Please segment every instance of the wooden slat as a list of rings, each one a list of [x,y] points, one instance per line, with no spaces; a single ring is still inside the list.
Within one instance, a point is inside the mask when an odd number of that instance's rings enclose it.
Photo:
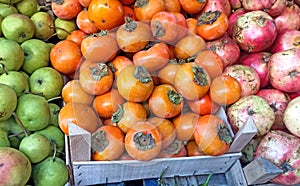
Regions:
[[[228,153],[237,152],[241,152],[242,150],[251,140],[257,133],[257,128],[253,121],[252,117],[249,117],[249,118],[245,124],[236,134],[233,139],[233,141],[231,145],[229,151],[228,149]]]
[[[246,186],[247,184],[247,180],[246,182],[245,176],[243,172],[242,165],[241,167],[240,161],[237,161],[230,169],[230,170],[225,173],[226,178],[228,185],[233,186]]]
[[[259,157],[255,159],[243,168],[243,169],[245,176],[246,179],[249,185],[259,184],[263,184],[266,183],[284,171],[282,170],[271,162],[261,157]]]
[[[76,125],[71,122],[69,122],[69,132],[70,152],[71,160],[72,162],[85,161],[90,161],[91,159],[91,134],[87,131]]]
[[[228,154],[217,157],[204,156],[194,157],[172,158],[165,158],[150,160],[152,161],[143,162],[132,160],[115,161],[81,162],[73,162],[74,179],[76,185],[90,185],[95,183],[99,184],[108,182],[109,183],[132,180],[140,179],[153,178],[159,178],[160,174],[165,170],[165,177],[198,175],[212,173],[224,173],[241,157],[241,153],[234,153],[232,154]]]

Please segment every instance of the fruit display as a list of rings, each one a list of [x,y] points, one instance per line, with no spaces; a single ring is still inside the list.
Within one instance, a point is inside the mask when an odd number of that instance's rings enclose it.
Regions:
[[[176,158],[194,156],[221,156],[228,153],[234,136],[247,122],[251,117],[257,129],[256,137],[245,147],[241,161],[246,164],[258,157],[265,157],[286,171],[270,182],[291,185],[300,183],[299,166],[299,146],[283,138],[299,140],[300,132],[299,114],[300,76],[300,16],[299,1],[293,0],[252,1],[242,0],[67,0],[60,1],[13,0],[0,0],[0,166],[0,174],[0,185],[19,184],[50,185],[64,185],[69,178],[64,151],[64,138],[70,136],[69,123],[74,124],[91,134],[91,161],[131,160],[148,161],[160,158]],[[224,108],[229,124],[216,114],[220,109]],[[2,177],[8,174],[22,174],[22,179],[17,180]],[[285,158],[274,162],[272,158],[272,149]],[[31,165],[12,165],[13,157],[19,161],[28,161]],[[11,158],[5,159],[10,151],[14,151]],[[274,145],[269,138],[275,139],[278,145]],[[2,168],[11,166],[10,173]],[[22,173],[22,166],[30,176]]]

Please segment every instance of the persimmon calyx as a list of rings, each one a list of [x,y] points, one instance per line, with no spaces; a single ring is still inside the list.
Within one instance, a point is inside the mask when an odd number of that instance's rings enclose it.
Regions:
[[[180,104],[182,102],[183,98],[180,94],[173,90],[169,90],[167,93],[168,98],[170,101],[171,102],[176,105]]]
[[[146,6],[149,2],[149,0],[136,0],[134,5],[135,7],[142,8]]]
[[[120,121],[124,114],[124,110],[122,105],[120,104],[118,104],[118,108],[117,111],[113,113],[111,118],[112,122],[116,123]]]
[[[109,75],[109,73],[108,66],[104,63],[96,63],[98,64],[94,67],[91,67],[89,68],[91,75],[94,80],[98,81],[103,77]]]
[[[166,33],[165,29],[164,28],[160,22],[159,21],[155,21],[155,24],[153,32],[153,36],[156,37],[161,37],[165,35]]]
[[[125,24],[123,28],[127,31],[130,32],[134,31],[137,27],[137,23],[129,17],[126,17],[125,20]]]
[[[200,26],[206,24],[212,24],[218,19],[221,14],[221,12],[219,11],[209,11],[204,13],[198,18],[197,23],[197,25]]]
[[[145,151],[151,149],[155,147],[155,139],[153,138],[151,133],[139,132],[138,132],[134,134],[133,140],[138,150]]]
[[[232,139],[232,135],[231,137],[230,132],[228,128],[223,124],[218,124],[216,128],[218,136],[220,140],[225,142],[225,143],[229,145],[230,144],[231,144],[233,140]]]
[[[199,66],[194,66],[192,67],[192,71],[194,74],[194,82],[198,85],[202,86],[206,86],[208,83],[208,78],[206,73],[205,73],[203,68]]]
[[[98,131],[94,133],[93,132],[92,137],[91,146],[93,151],[96,152],[102,152],[109,144],[108,140],[107,140],[105,135],[105,131]]]
[[[181,141],[177,140],[174,141],[174,142],[162,150],[163,153],[165,153],[173,155],[178,154],[183,146],[183,143]]]
[[[147,83],[152,81],[151,75],[148,72],[144,66],[137,66],[134,71],[134,74],[133,74],[135,78],[139,80],[139,81],[143,83]]]

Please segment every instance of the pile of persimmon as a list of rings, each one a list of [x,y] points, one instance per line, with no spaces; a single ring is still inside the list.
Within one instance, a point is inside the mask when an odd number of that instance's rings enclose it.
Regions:
[[[62,97],[65,104],[59,114],[59,124],[64,134],[69,134],[68,126],[71,122],[90,132],[92,136],[92,160],[98,160],[135,159],[145,161],[157,158],[208,155],[221,155],[227,152],[232,140],[229,130],[222,119],[215,114],[221,106],[229,105],[237,101],[241,95],[241,87],[238,81],[222,73],[226,65],[218,54],[206,46],[207,42],[223,37],[228,28],[228,16],[225,6],[221,5],[214,7],[206,1],[166,0],[65,0],[61,5],[60,12],[75,11],[75,7],[69,10],[67,2],[71,4],[80,4],[76,16],[68,19],[75,19],[79,29],[72,31],[67,38],[55,44],[51,51],[51,65],[69,78],[62,91]]]

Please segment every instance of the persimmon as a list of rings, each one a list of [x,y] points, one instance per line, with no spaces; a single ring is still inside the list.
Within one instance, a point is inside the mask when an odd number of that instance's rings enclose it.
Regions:
[[[125,148],[124,141],[124,134],[118,127],[114,126],[103,126],[98,129],[92,134],[91,142],[92,154],[91,159],[94,160],[98,161],[109,160],[114,160],[119,158],[123,153]]]
[[[86,59],[91,61],[92,62],[107,62],[113,59],[116,55],[119,49],[118,45],[115,38],[115,35],[111,33],[108,31],[101,31],[98,33],[92,34],[87,37],[84,38],[81,45],[81,50],[82,54],[85,58]]]
[[[158,43],[156,43],[148,49],[137,52],[133,55],[133,63],[137,66],[144,66],[149,73],[151,73],[155,72],[163,67],[168,63],[169,57],[169,48],[166,43],[160,42]]]
[[[136,16],[137,20],[143,21],[150,20],[152,19],[153,15],[157,13],[165,10],[165,4],[164,0],[136,0],[134,4],[134,12]]]
[[[62,89],[61,95],[64,102],[66,103],[73,102],[77,102],[86,104],[90,105],[92,102],[94,98],[94,96],[89,94],[85,91],[83,89],[80,84],[79,80],[78,80],[74,79],[76,80],[71,80],[66,83]]]
[[[62,40],[55,44],[52,48],[50,52],[50,61],[52,66],[58,71],[63,74],[69,74],[74,73],[79,67],[80,62],[81,64],[82,54],[80,48],[74,41],[68,40]]]
[[[198,17],[197,22],[197,34],[199,35],[206,40],[214,40],[219,38],[224,35],[227,30],[229,26],[229,23],[227,15],[223,12],[217,11],[207,11],[209,12],[205,12]]]
[[[79,2],[78,0],[55,0],[51,1],[51,9],[56,17],[61,18],[59,19],[69,20],[75,18],[78,14],[83,8]]]
[[[194,138],[197,145],[206,155],[210,155],[214,156],[221,155],[225,153],[229,150],[230,145],[232,141],[232,137],[228,128],[225,124],[223,120],[217,116],[213,115],[206,115],[199,118],[196,124],[196,126],[194,134]]]
[[[152,80],[151,76],[148,72],[144,66],[140,66],[130,65],[121,70],[118,76],[117,81],[117,87],[120,94],[127,100],[133,102],[142,102],[147,100],[150,96],[154,88],[153,80]]]
[[[87,34],[81,30],[77,29],[79,30],[75,30],[73,31],[67,36],[66,40],[71,40],[73,41],[80,47],[83,40],[88,34]]]
[[[150,97],[149,98],[149,107],[151,112],[155,115],[162,118],[171,118],[179,114],[183,108],[184,102],[183,98],[172,85],[166,84],[162,84],[155,87]]]
[[[125,136],[125,148],[128,154],[136,160],[145,161],[147,161],[156,158],[159,154],[162,148],[161,135],[156,126],[144,121],[145,122],[140,122],[133,126],[128,132]]]
[[[147,121],[151,123],[156,126],[160,133],[161,133],[162,137],[162,148],[164,148],[172,144],[173,142],[176,138],[176,132],[174,124],[169,120],[167,119],[156,117],[152,117],[147,120]]]
[[[90,63],[86,65],[82,64],[86,67],[85,68],[81,68],[79,74],[79,80],[82,87],[86,92],[92,95],[100,95],[105,93],[109,91],[111,88],[113,84],[113,74],[109,67],[104,63]]]
[[[147,24],[141,22],[135,21],[130,18],[125,18],[126,22],[121,26],[117,29],[116,38],[116,40],[121,50],[125,52],[130,52],[132,53],[137,52],[143,49],[148,44],[151,39],[151,35],[150,28]]]
[[[211,79],[208,74],[206,70],[201,66],[195,63],[196,62],[192,62],[190,63],[186,63],[182,65],[180,65],[180,67],[177,71],[175,76],[174,85],[177,91],[185,98],[189,100],[192,100],[199,99],[205,95],[208,91],[211,83]]]
[[[116,27],[121,25],[123,21],[124,15],[123,5],[121,4],[119,0],[92,0],[89,5],[88,8],[88,17],[91,22],[100,30],[110,30]]]
[[[200,116],[201,115],[196,114],[192,112],[185,112],[187,113],[183,113],[173,118],[172,121],[175,126],[176,132],[176,138],[181,141],[186,142],[194,139],[194,132],[197,121]]]
[[[90,21],[88,17],[88,13],[87,9],[82,9],[78,14],[76,18],[76,24],[78,28],[88,34],[91,34],[99,32],[99,29]]]
[[[132,127],[136,123],[141,121],[145,121],[147,116],[146,110],[144,106],[140,103],[130,102],[126,102],[121,105],[120,103],[118,106],[118,110],[112,114],[111,120],[114,124],[115,122],[119,128],[125,133],[127,133]]]
[[[98,114],[101,118],[111,118],[113,113],[116,111],[117,111],[118,107],[119,104],[123,104],[125,101],[125,100],[119,93],[116,89],[112,89],[109,91],[101,95],[96,96],[93,101],[93,106]]]
[[[74,124],[91,133],[93,133],[98,127],[102,125],[101,121],[95,112],[90,106],[86,104],[73,102],[68,102],[70,103],[65,104],[60,110],[58,117],[59,126],[63,133],[67,135],[69,135],[69,122],[71,122]]]

